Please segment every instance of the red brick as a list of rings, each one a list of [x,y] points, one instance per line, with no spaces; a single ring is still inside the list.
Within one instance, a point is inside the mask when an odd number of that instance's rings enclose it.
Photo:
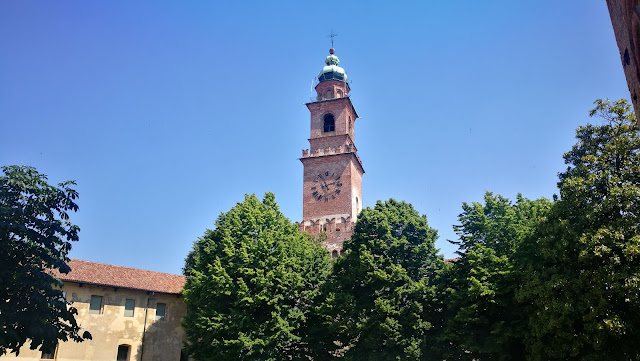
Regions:
[[[316,87],[318,100],[307,104],[310,114],[310,148],[303,151],[301,161],[304,167],[303,188],[303,219],[300,225],[301,229],[315,235],[325,232],[327,238],[323,243],[330,252],[335,251],[340,252],[344,241],[350,238],[356,218],[362,207],[362,177],[364,171],[355,146],[355,121],[358,116],[348,94],[350,89],[347,83],[336,80],[322,81]],[[324,132],[324,116],[332,113],[335,123],[335,131]]]
[[[640,127],[640,0],[606,0],[611,19],[615,36],[619,50],[620,58],[628,86],[639,127]]]

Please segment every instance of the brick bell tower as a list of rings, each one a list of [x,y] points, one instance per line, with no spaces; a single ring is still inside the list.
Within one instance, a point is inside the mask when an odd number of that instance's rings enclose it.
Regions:
[[[304,167],[303,188],[303,218],[300,229],[315,235],[326,235],[324,244],[333,257],[337,257],[342,251],[342,243],[350,238],[356,218],[362,207],[362,191],[361,182],[364,171],[355,146],[355,121],[358,117],[349,95],[350,89],[344,69],[338,66],[339,60],[333,47],[325,61],[326,65],[318,76],[319,82],[315,88],[317,95],[316,100],[306,104],[310,112],[310,149],[303,150],[301,161]]]

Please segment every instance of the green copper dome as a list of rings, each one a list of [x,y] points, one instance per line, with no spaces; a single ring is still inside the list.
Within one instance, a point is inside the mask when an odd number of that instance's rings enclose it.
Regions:
[[[332,47],[330,50],[330,54],[325,60],[326,65],[318,75],[318,79],[320,82],[330,80],[337,80],[341,81],[346,82],[347,78],[346,71],[345,73],[344,69],[338,66],[339,62],[338,57],[334,55],[335,51]]]

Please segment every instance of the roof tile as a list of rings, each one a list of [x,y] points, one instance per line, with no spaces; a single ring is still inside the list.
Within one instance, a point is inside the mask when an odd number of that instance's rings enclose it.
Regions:
[[[87,261],[75,259],[71,259],[68,264],[72,270],[67,274],[62,274],[56,271],[53,275],[63,281],[89,284],[112,287],[132,289],[172,294],[181,294],[185,281],[185,277],[178,275],[151,271],[108,264]]]

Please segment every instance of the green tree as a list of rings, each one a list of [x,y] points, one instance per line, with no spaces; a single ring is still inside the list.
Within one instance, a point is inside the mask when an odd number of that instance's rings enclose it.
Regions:
[[[453,226],[460,239],[452,243],[459,245],[459,258],[453,263],[447,278],[446,289],[443,306],[446,310],[443,330],[440,340],[444,347],[444,355],[447,359],[470,360],[522,360],[524,351],[523,337],[526,326],[525,317],[515,299],[515,291],[519,284],[519,274],[516,266],[515,251],[524,238],[530,235],[538,221],[547,213],[551,203],[548,199],[529,200],[518,194],[515,204],[505,197],[487,192],[484,197],[484,203],[463,203],[463,211],[459,216],[460,225]]]
[[[577,143],[564,156],[568,169],[559,175],[559,198],[552,207],[549,215],[523,248],[526,275],[519,293],[519,299],[531,305],[529,331],[527,341],[531,360],[640,360],[640,209],[640,139],[629,104],[624,100],[615,101],[597,100],[590,114],[604,120],[602,125],[587,125],[577,129]]]
[[[324,286],[322,296],[326,298],[317,308],[321,326],[325,326],[324,339],[316,342],[328,351],[314,359],[321,360],[341,355],[346,360],[420,360],[432,340],[429,335],[430,326],[429,317],[433,311],[430,307],[430,301],[434,296],[434,286],[430,283],[442,266],[443,260],[436,253],[434,244],[438,233],[428,226],[426,217],[419,214],[410,204],[391,199],[385,202],[378,201],[374,208],[366,208],[360,214],[351,239],[344,243],[345,255],[336,260],[331,278]]]
[[[195,243],[194,249],[188,257],[184,271],[187,279],[183,294],[188,313],[182,322],[187,338],[186,351],[197,360],[257,360],[263,361],[288,360],[307,360],[308,348],[305,331],[312,300],[330,271],[330,257],[322,246],[304,236],[279,210],[272,193],[267,193],[262,202],[254,195],[246,196],[244,202],[239,203],[228,212],[218,217],[215,230],[207,230],[204,236]]]
[[[61,273],[67,273],[71,270],[67,264],[71,243],[78,240],[78,227],[70,223],[68,213],[79,209],[74,201],[79,195],[70,187],[76,183],[70,181],[61,183],[56,187],[49,185],[46,176],[37,172],[35,168],[24,166],[2,166],[3,174],[0,179],[0,355],[10,352],[19,353],[19,349],[29,339],[31,349],[52,350],[59,340],[66,341],[70,339],[78,342],[91,337],[88,331],[79,336],[80,329],[74,317],[78,312],[66,302],[61,291],[62,283],[50,274],[55,270]]]

